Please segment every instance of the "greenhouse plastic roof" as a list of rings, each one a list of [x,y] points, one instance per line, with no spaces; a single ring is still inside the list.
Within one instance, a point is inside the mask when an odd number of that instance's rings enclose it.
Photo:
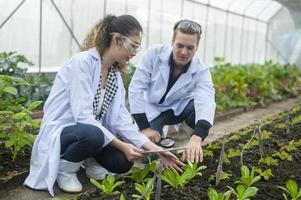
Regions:
[[[215,7],[231,12],[237,13],[238,15],[242,15],[250,17],[267,22],[268,21],[281,9],[282,5],[282,4],[276,1],[272,0],[195,0],[195,2],[203,3]]]

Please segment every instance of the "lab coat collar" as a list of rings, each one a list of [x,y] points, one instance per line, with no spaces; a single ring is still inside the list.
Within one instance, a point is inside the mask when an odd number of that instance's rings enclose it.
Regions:
[[[100,56],[97,49],[94,47],[90,49],[89,48],[88,53],[96,59],[99,60],[100,58]]]

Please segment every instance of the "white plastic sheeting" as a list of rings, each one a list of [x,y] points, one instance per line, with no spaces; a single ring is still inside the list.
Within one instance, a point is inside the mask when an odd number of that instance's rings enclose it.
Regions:
[[[203,26],[203,33],[197,54],[208,64],[212,64],[214,57],[224,57],[227,62],[236,63],[260,63],[270,59],[281,62],[300,63],[300,51],[301,42],[300,37],[300,22],[296,22],[296,18],[292,17],[292,12],[276,1],[270,0],[138,0],[66,0],[62,1],[53,0],[77,39],[81,43],[94,24],[106,14],[113,14],[118,15],[127,13],[136,17],[142,24],[144,31],[143,41],[142,45],[144,50],[133,60],[134,64],[139,61],[148,47],[157,43],[171,43],[173,26],[176,21],[185,18],[195,20]],[[39,30],[40,2],[42,2],[42,36],[41,67],[42,71],[56,71],[67,59],[78,51],[78,46],[60,17],[51,0],[26,0],[7,22],[0,29],[0,51],[15,51],[26,56],[36,64],[32,69],[38,71],[39,55]],[[22,0],[0,1],[0,26]],[[299,14],[297,10],[295,16]]]

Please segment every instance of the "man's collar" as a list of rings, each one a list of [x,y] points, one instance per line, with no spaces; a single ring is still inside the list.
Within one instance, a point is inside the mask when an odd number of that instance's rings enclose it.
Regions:
[[[172,51],[169,57],[169,65],[173,71],[173,68],[174,70],[175,65],[173,57],[173,53]],[[182,70],[182,73],[186,73],[188,71],[189,67],[191,64],[192,60],[190,60],[184,67]]]

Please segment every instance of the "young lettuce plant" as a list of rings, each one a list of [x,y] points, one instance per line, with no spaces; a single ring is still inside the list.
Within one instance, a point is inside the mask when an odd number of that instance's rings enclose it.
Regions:
[[[254,187],[246,187],[243,185],[238,185],[235,189],[231,187],[227,186],[233,193],[236,197],[236,200],[248,200],[251,198],[249,197],[254,197],[256,194],[258,190],[258,188]]]
[[[156,168],[156,161],[152,161],[151,163],[147,164],[144,168],[134,167],[132,169],[131,175],[128,177],[131,178],[134,182],[139,183],[143,182],[149,173],[150,172],[155,172]]]
[[[101,185],[97,180],[93,179],[90,179],[90,182],[94,185],[100,189],[107,195],[114,195],[119,194],[119,191],[115,190],[118,187],[125,183],[125,181],[116,181],[114,176],[113,175],[109,175],[102,181]]]
[[[231,174],[224,171],[221,171],[221,174],[220,181],[229,179],[232,175]],[[210,182],[214,182],[212,181],[216,180],[216,174],[212,174],[212,176],[211,174],[208,180]]]
[[[260,174],[260,176],[264,178],[264,180],[269,180],[272,175],[273,177],[272,170],[269,168],[263,171],[261,168],[256,168],[255,171]]]
[[[177,171],[170,169],[164,169],[163,172],[162,176],[162,180],[169,184],[171,186],[175,188],[177,188],[183,186],[187,183],[190,178],[190,176],[187,172],[186,175],[184,172],[181,176]]]
[[[164,169],[162,176],[162,180],[166,182],[171,186],[175,188],[177,188],[183,186],[188,183],[189,180],[196,176],[202,176],[201,170],[205,169],[207,167],[205,166],[199,166],[199,168],[197,163],[191,164],[193,163],[188,162],[183,168],[184,168],[184,172],[180,175],[177,171],[169,169]]]
[[[232,190],[230,190],[224,193],[218,193],[215,189],[211,188],[208,189],[208,194],[209,200],[229,200],[231,196],[232,192]]]
[[[139,196],[138,194],[134,194],[131,196],[137,199],[139,199],[142,194],[144,195],[144,200],[150,200],[150,198],[151,194],[155,193],[153,192],[154,188],[153,180],[151,178],[149,179],[148,180],[146,184],[144,183],[138,184],[140,183],[135,183],[135,189],[139,192]]]
[[[259,175],[254,177],[255,166],[254,168],[253,166],[250,173],[250,171],[247,166],[242,166],[241,169],[241,176],[240,180],[235,182],[236,183],[241,184],[247,187],[249,187],[255,183],[255,182],[259,181],[261,177]]]
[[[278,166],[278,159],[275,159],[270,156],[266,156],[268,157],[261,158],[258,162],[259,166],[261,164],[266,164],[268,166]]]
[[[283,186],[279,186],[277,187],[283,190],[288,193],[291,197],[291,200],[300,200],[301,198],[301,188],[298,188],[298,187],[297,183],[293,180],[288,180],[286,184],[286,188],[282,187]],[[283,193],[284,194],[282,194],[285,200],[289,200],[288,199],[287,195]]]
[[[199,166],[198,168],[198,163],[196,162],[194,163],[188,162],[189,163],[184,166],[184,168],[183,166],[184,170],[183,174],[185,174],[185,173],[189,175],[191,177],[188,179],[191,179],[196,176],[202,176],[202,172],[200,172],[208,167],[204,166]]]

